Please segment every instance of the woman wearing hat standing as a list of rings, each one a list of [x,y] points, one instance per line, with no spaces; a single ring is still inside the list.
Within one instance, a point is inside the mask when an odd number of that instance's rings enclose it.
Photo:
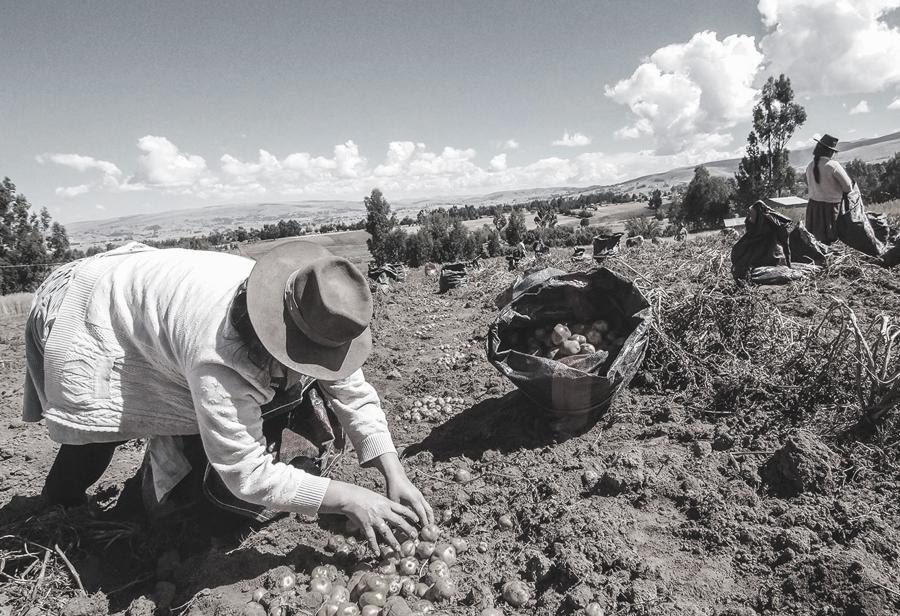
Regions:
[[[844,195],[851,190],[852,182],[845,170],[833,157],[837,152],[838,139],[827,134],[820,139],[815,140],[817,144],[813,152],[814,157],[806,169],[806,175],[808,187],[808,203],[806,211],[806,228],[820,241],[829,245],[837,239],[835,224]]]
[[[198,433],[207,459],[228,490],[240,500],[272,510],[307,514],[340,513],[360,527],[374,550],[380,540],[397,547],[392,528],[415,535],[413,524],[433,522],[432,509],[407,477],[398,458],[377,393],[360,371],[371,349],[372,300],[367,283],[353,265],[311,242],[290,240],[259,255],[256,260],[221,253],[175,249],[157,250],[136,243],[64,266],[52,274],[35,295],[26,333],[27,371],[24,420],[45,420],[50,438],[62,444],[42,491],[48,502],[69,505],[85,501],[85,490],[102,476],[117,445],[130,439],[149,438],[148,457],[154,469],[157,494],[164,497],[185,475],[185,459],[170,440]],[[275,460],[267,448],[260,408],[273,399],[277,378],[295,379],[312,377],[351,441],[361,464],[376,467],[385,477],[387,497],[358,486],[318,476]]]

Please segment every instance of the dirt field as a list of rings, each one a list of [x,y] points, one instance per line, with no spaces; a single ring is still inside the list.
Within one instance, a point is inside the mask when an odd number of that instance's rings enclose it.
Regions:
[[[439,513],[443,532],[469,541],[453,572],[460,589],[456,599],[440,608],[449,615],[473,615],[493,603],[506,614],[702,615],[706,616],[803,615],[885,616],[900,613],[899,435],[892,415],[874,429],[858,430],[853,365],[845,361],[854,344],[828,344],[843,330],[835,312],[822,322],[835,297],[844,298],[864,327],[880,313],[897,314],[900,296],[896,275],[840,253],[820,279],[777,288],[741,289],[729,278],[727,240],[706,239],[682,245],[645,245],[609,262],[610,267],[635,280],[652,302],[658,322],[642,372],[587,433],[560,441],[549,434],[542,417],[485,359],[485,333],[496,313],[493,298],[514,279],[498,259],[470,275],[469,286],[438,295],[437,280],[413,269],[407,280],[376,294],[375,351],[365,370],[379,391],[409,473]],[[111,613],[151,614],[142,595],[171,606],[175,614],[220,616],[241,614],[250,597],[279,566],[295,571],[302,590],[313,566],[331,562],[346,571],[346,563],[324,548],[336,521],[284,518],[262,528],[222,529],[209,520],[193,520],[151,533],[144,526],[108,521],[91,510],[65,513],[35,511],[35,498],[55,450],[39,426],[21,424],[22,317],[4,317],[0,340],[3,347],[0,420],[0,535],[28,536],[33,556],[0,566],[0,614],[54,614],[78,589],[66,566],[43,541],[55,541],[70,559],[88,593],[105,592]],[[98,504],[111,505],[141,460],[137,443],[116,455],[113,468],[95,488]],[[463,398],[450,415],[435,421],[405,422],[401,416],[425,396]],[[361,469],[345,454],[332,475],[378,488],[377,473]],[[519,579],[529,587],[531,600],[516,610],[500,598],[503,583]],[[297,599],[283,614],[314,614]],[[464,485],[453,480],[457,469],[469,470],[474,478]],[[43,557],[48,573],[42,586],[33,584]],[[9,541],[0,543],[0,559],[12,554]],[[559,253],[553,262],[571,267]],[[68,614],[106,614],[102,609]],[[603,611],[585,611],[595,601]]]

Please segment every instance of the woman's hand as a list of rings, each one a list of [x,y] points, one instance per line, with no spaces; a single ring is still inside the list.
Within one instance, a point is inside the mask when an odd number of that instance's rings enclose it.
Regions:
[[[407,506],[415,511],[420,525],[434,524],[434,516],[432,508],[421,493],[408,478],[396,453],[387,453],[373,460],[374,465],[381,471],[385,478],[387,496],[393,501]]]
[[[327,489],[320,507],[320,513],[336,513],[344,515],[361,528],[371,548],[376,555],[380,553],[378,535],[394,550],[399,551],[400,545],[390,526],[398,528],[412,538],[418,534],[410,522],[417,522],[417,515],[409,508],[368,489],[332,479]]]
[[[388,498],[395,502],[403,504],[415,511],[419,520],[420,526],[434,523],[434,515],[431,507],[419,490],[408,478],[404,473],[401,477],[397,477],[393,479],[386,479],[386,491]]]

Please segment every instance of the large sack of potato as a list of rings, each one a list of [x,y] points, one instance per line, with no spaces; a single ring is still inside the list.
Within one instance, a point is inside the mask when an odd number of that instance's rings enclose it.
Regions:
[[[527,396],[548,414],[552,428],[559,434],[576,434],[589,429],[639,369],[646,350],[651,317],[649,304],[637,287],[629,280],[605,268],[598,268],[590,271],[551,276],[519,293],[502,309],[489,329],[487,351],[490,362]]]
[[[439,289],[442,293],[454,288],[466,286],[468,282],[468,278],[466,268],[466,264],[462,262],[444,264],[441,269],[439,281]]]
[[[731,250],[732,274],[736,280],[760,284],[782,284],[815,276],[825,264],[828,248],[816,240],[803,225],[795,225],[791,219],[779,213],[760,200],[750,207],[745,223],[745,233],[734,245]]]
[[[835,224],[838,238],[845,244],[872,257],[880,257],[885,248],[883,242],[879,240],[864,207],[858,186],[855,182],[850,192],[846,194],[841,204],[839,215]]]
[[[625,233],[614,233],[609,235],[599,235],[594,237],[592,243],[594,260],[600,262],[607,257],[618,254],[619,244]]]

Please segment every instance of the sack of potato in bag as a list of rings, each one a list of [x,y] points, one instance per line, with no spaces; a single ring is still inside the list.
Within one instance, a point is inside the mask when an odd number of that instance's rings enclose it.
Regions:
[[[851,191],[845,195],[840,206],[840,211],[835,224],[838,239],[845,244],[870,256],[879,258],[885,249],[883,242],[879,240],[864,207],[858,185],[854,182]]]
[[[439,282],[439,289],[442,294],[450,289],[466,286],[468,283],[468,277],[466,269],[466,264],[462,262],[457,262],[443,265],[440,275]]]
[[[618,254],[619,246],[621,239],[625,233],[615,233],[608,235],[599,235],[594,237],[592,241],[593,257],[595,261],[600,262],[607,257]]]
[[[651,316],[649,302],[632,282],[606,268],[598,268],[590,271],[550,276],[520,292],[501,310],[489,329],[487,347],[489,361],[547,414],[552,429],[559,434],[572,435],[588,430],[608,407],[612,400],[630,381],[640,367],[646,351]]]

